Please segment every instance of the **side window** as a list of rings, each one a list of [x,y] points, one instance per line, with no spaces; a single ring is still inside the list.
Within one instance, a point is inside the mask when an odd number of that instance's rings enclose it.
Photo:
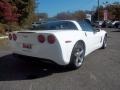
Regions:
[[[79,24],[81,27],[83,31],[87,31],[86,24],[85,25],[84,21],[80,21]]]
[[[87,22],[85,22],[86,24],[87,31],[94,32],[94,30],[91,24]]]
[[[93,32],[94,30],[91,24],[85,21],[80,21],[79,23],[83,31]]]

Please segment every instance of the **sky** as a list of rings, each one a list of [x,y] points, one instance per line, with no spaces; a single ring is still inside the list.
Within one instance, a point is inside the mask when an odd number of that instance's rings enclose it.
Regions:
[[[44,13],[42,12],[49,13],[47,14],[51,17],[54,16],[58,13],[67,11],[72,12],[79,10],[90,10],[94,9],[97,5],[97,2],[98,0],[40,0],[36,0],[38,4],[37,5],[36,12],[39,13]],[[99,0],[101,2],[99,3],[102,4],[107,1],[110,3],[115,2],[115,1],[120,2],[120,0]]]

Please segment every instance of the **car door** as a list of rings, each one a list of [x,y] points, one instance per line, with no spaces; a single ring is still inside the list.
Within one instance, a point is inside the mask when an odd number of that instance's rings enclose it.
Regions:
[[[91,37],[93,37],[93,43],[95,48],[98,48],[101,42],[102,36],[101,38],[100,30],[96,30],[96,28],[93,28],[91,24],[92,23],[85,22],[86,24],[85,23],[86,27],[86,32],[89,37],[89,33]],[[91,36],[91,35],[92,35],[93,36]]]
[[[101,30],[98,28],[94,28],[94,36],[96,40],[95,44],[96,48],[99,48],[100,47],[103,40],[103,38],[101,37],[103,37],[101,33]]]
[[[87,53],[91,52],[96,49],[97,49],[99,40],[98,34],[97,34],[91,24],[90,26],[90,23],[85,21],[84,21],[79,22],[80,25],[85,34],[86,38],[85,42],[86,40],[86,48],[88,52]]]

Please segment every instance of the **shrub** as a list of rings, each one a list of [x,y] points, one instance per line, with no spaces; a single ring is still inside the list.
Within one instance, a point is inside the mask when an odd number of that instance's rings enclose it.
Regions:
[[[5,34],[5,30],[4,25],[0,23],[0,35],[4,35]]]

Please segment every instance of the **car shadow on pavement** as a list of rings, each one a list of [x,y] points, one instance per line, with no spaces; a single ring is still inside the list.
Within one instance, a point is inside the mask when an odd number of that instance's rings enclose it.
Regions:
[[[14,57],[11,53],[11,55],[7,55],[7,56],[0,57],[0,81],[7,81],[22,80],[28,80],[35,79],[39,78],[46,77],[53,74],[54,73],[59,73],[71,71],[69,69],[62,67],[59,66],[53,63],[48,63],[42,62],[37,59],[30,58],[26,58],[22,59]],[[36,62],[33,62],[34,61]]]

